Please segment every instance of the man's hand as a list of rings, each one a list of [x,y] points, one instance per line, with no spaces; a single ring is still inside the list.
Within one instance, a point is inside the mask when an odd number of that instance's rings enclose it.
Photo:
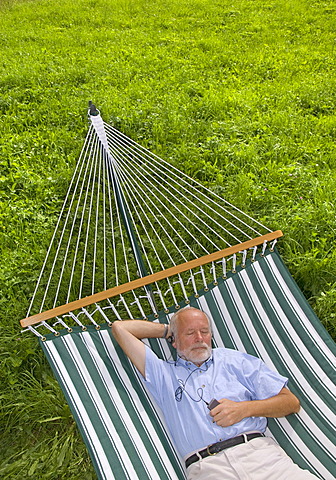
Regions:
[[[210,415],[213,417],[213,421],[218,425],[222,427],[227,427],[235,424],[241,421],[246,416],[244,413],[244,404],[247,402],[237,402],[230,400],[224,398],[218,401],[221,403],[210,411]]]
[[[279,394],[264,400],[259,400],[236,402],[224,398],[218,401],[221,403],[211,410],[210,413],[217,425],[224,427],[230,426],[239,422],[243,419],[249,417],[263,417],[276,418],[283,417],[290,414],[299,412],[300,408],[300,403],[296,396],[286,388],[283,388],[279,393]]]

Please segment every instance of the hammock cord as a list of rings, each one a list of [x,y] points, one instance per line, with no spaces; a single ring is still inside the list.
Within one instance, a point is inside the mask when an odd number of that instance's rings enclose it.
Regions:
[[[120,237],[122,248],[123,258],[125,265],[126,269],[125,270],[127,277],[127,281],[129,282],[131,277],[130,276],[129,268],[128,263],[128,257],[126,252],[125,239],[123,233],[122,222],[120,216],[120,212],[118,208],[117,209],[117,204],[116,191],[113,189],[110,180],[109,189],[111,189],[112,188],[113,192],[113,199],[117,218],[118,232]],[[107,161],[107,169],[110,174],[107,178],[111,179],[112,172],[112,167],[110,158],[107,155],[106,159]],[[115,258],[115,263],[114,265],[116,269],[117,267],[118,261],[116,257]],[[118,281],[116,281],[116,285],[120,285]]]
[[[188,176],[104,122],[99,117],[91,118],[91,123],[50,243],[27,314],[66,303],[130,282],[136,278],[178,265],[271,231],[214,192]],[[141,293],[131,290],[129,294],[121,294],[113,301],[107,299],[104,304],[94,304],[94,310],[83,307],[77,315],[71,313],[56,318],[56,323],[67,325],[63,318],[68,316],[83,328],[83,324],[78,317],[84,315],[97,327],[93,315],[111,310],[114,317],[120,318],[120,307],[130,319],[134,317],[133,305],[145,319],[147,314],[141,299],[145,299],[152,312],[157,314],[157,304],[167,312],[170,304],[178,305],[180,296],[187,302],[191,292],[196,296],[200,288],[206,288],[210,280],[217,282],[218,275],[226,277],[228,269],[227,264],[231,262],[233,271],[237,268],[238,258],[236,254],[230,258],[210,263],[206,269],[202,266],[152,284],[142,288]],[[247,250],[241,253],[243,267],[247,258]],[[252,254],[254,259],[257,249],[253,248]]]
[[[130,272],[128,266],[127,253],[126,255],[125,244],[123,239],[122,228],[122,224],[121,219],[119,213],[119,209],[117,209],[118,222],[120,234],[122,240],[124,260],[125,262],[128,279],[130,282]],[[116,174],[116,164],[113,159],[107,155],[108,167],[109,172],[111,177]],[[141,306],[135,293],[132,292],[134,300],[133,304],[136,303],[142,316],[143,317],[147,317],[146,316]],[[155,308],[152,302],[148,293],[148,287],[144,288],[147,292],[149,303],[154,313],[156,313]],[[114,188],[114,195],[115,205],[117,205],[116,191]],[[137,229],[137,225],[133,222],[134,228]],[[115,269],[116,267],[117,260],[115,260]],[[125,303],[123,298],[122,300],[124,304]],[[142,242],[140,236],[139,238]],[[130,315],[131,317],[131,313],[129,311]],[[144,253],[144,248],[143,251]]]
[[[86,210],[87,205],[88,207],[88,211],[87,222],[85,230],[84,250],[83,257],[82,265],[80,282],[78,298],[82,298],[82,293],[84,278],[85,268],[87,255],[88,243],[90,228],[91,216],[92,212],[93,198],[92,191],[94,186],[96,170],[97,166],[97,162],[93,161],[91,166],[88,180],[86,184],[87,188],[86,189],[85,199],[83,207],[82,216],[82,220],[81,227],[84,223]],[[97,146],[98,139],[95,139],[94,145]],[[95,148],[94,158],[97,154],[97,148]],[[88,200],[90,190],[91,192],[91,196],[89,202]]]
[[[164,178],[160,172],[160,181],[159,186],[154,185],[149,179],[148,181],[160,196],[163,189],[166,193],[166,197],[173,197],[176,202],[181,205],[186,207],[189,213],[196,218],[197,221],[201,221],[205,227],[211,230],[213,235],[219,236],[219,231],[223,230],[232,237],[236,244],[240,240],[224,227],[225,223],[229,224],[250,239],[252,237],[246,235],[246,233],[236,226],[228,219],[224,217],[223,225],[216,221],[215,222],[216,226],[219,230],[215,230],[205,223],[200,216],[199,213],[203,213],[207,219],[213,219],[209,214],[196,203],[196,201],[201,202],[202,206],[209,208],[212,212],[217,213],[209,204],[207,204],[202,200],[184,187],[181,183],[177,183],[174,177]],[[158,175],[157,171],[148,164],[146,164],[146,170],[142,162],[137,171],[141,174],[143,178],[147,177],[141,172],[145,170],[145,173],[152,172],[154,177]],[[177,206],[176,204],[171,205],[181,214],[188,219],[190,225],[195,226],[190,217],[186,217]],[[122,151],[114,150],[117,152],[120,163],[129,168],[122,160]],[[115,143],[112,138],[110,145],[110,148],[115,148]],[[197,211],[191,211],[193,210],[184,203],[186,202],[191,205]],[[132,159],[134,162],[134,156],[126,161],[131,165]],[[231,244],[221,237],[219,239],[229,245]],[[185,194],[185,193],[191,194],[191,200]],[[174,184],[177,184],[179,188],[174,187]],[[131,173],[131,176],[134,172],[134,169]],[[162,182],[166,185],[163,187]],[[200,232],[204,235],[200,228]],[[135,168],[134,163],[133,166]]]
[[[164,205],[164,203],[160,200],[159,196],[161,193],[162,189],[159,188],[150,181],[148,181],[148,185],[156,192],[156,199],[162,206],[164,211],[168,212],[181,226],[183,228],[187,235],[192,235],[190,230],[179,220],[177,216],[172,213],[172,209],[177,210],[178,214],[187,220],[189,226],[193,226],[202,236],[206,236],[206,240],[211,242],[215,249],[219,249],[217,245],[199,228],[197,224],[192,221],[191,218],[186,215],[174,204],[170,204],[171,209],[169,210],[168,206]],[[181,200],[173,194],[167,190],[167,194],[166,198],[172,197],[180,204],[185,206]],[[207,229],[211,230],[216,235],[218,234],[208,225],[200,219]],[[196,240],[202,248],[203,248],[207,254],[209,252],[203,246],[201,242],[200,243],[197,238]],[[195,216],[197,215],[187,207],[189,212]],[[131,183],[131,180],[128,176],[127,181],[127,185]],[[230,244],[223,239],[222,239],[226,245]],[[168,222],[168,219],[165,220]]]
[[[197,180],[193,179],[153,153],[141,146],[121,132],[104,122],[104,126],[107,133],[112,132],[112,138],[121,139],[126,144],[130,144],[133,152],[141,151],[141,157],[143,161],[148,158],[152,165],[158,165],[158,169],[163,169],[167,174],[170,173],[177,179],[177,184],[181,181],[187,185],[187,190],[192,189],[195,191],[195,197],[198,198],[202,196],[207,203],[212,196],[213,196],[219,201],[224,203],[247,219],[249,221],[270,232],[271,230],[258,221],[247,214],[214,192],[198,182]],[[223,207],[220,203],[213,201],[217,211],[223,211],[229,215],[233,216],[234,220],[241,223],[248,228],[252,229],[256,235],[261,235],[260,231],[253,229],[251,225],[244,222],[238,217],[234,215]],[[203,191],[204,189],[207,193],[207,196]],[[193,185],[197,185],[198,189]]]
[[[94,227],[95,225],[94,244],[93,264],[92,271],[92,281],[91,294],[94,294],[95,290],[95,284],[96,264],[97,250],[98,234],[99,216],[100,196],[100,192],[99,185],[103,185],[101,181],[101,170],[102,166],[100,161],[99,160],[98,167],[98,174],[97,191],[96,214]],[[103,224],[104,226],[104,222],[103,220]]]
[[[109,204],[109,218],[111,226],[112,244],[113,259],[115,276],[115,284],[119,286],[118,267],[117,256],[116,241],[116,237],[118,229],[115,227],[113,219],[113,212],[111,192],[112,191],[109,174],[107,177],[107,188]],[[104,159],[104,163],[107,173],[108,169],[107,160],[107,155],[105,152]],[[104,275],[104,289],[107,289],[107,276]],[[124,245],[122,245],[123,250],[124,252]]]
[[[72,222],[70,229],[67,243],[59,276],[59,279],[54,300],[53,307],[55,307],[57,303],[58,295],[60,290],[63,277],[64,270],[68,259],[68,253],[72,244],[73,231],[74,231],[76,223],[76,219],[79,215],[80,207],[80,203],[82,198],[85,184],[81,182],[80,189]],[[78,244],[83,223],[84,207],[81,218],[78,237],[77,238],[77,242],[75,246],[74,253],[72,264],[71,274],[68,287],[68,292],[70,292],[72,283],[73,273],[75,268],[78,249]],[[53,265],[50,275],[48,284],[48,288],[45,293],[43,300],[43,304],[46,299],[51,279],[54,272],[55,267],[63,240],[63,236],[61,236],[58,246]],[[76,192],[78,185],[79,187],[80,178],[78,177],[74,194],[72,199],[76,199]],[[63,231],[65,231],[68,224],[68,220],[70,219],[70,215],[65,220]],[[84,175],[86,175],[86,172],[89,167],[89,163],[87,163]],[[72,202],[69,210],[69,215],[72,212]],[[87,195],[85,195],[85,203],[86,201]],[[67,300],[67,302],[69,298],[69,294]],[[93,165],[92,163],[91,169]]]
[[[161,217],[168,225],[174,232],[174,233],[181,241],[192,254],[196,259],[197,255],[196,254],[175,227],[173,223],[169,223],[168,216],[164,216],[164,213],[169,213],[173,219],[173,220],[177,222],[181,228],[185,231],[187,235],[191,236],[192,234],[190,230],[186,228],[178,216],[173,213],[173,208],[183,215],[178,208],[172,205],[170,211],[168,205],[164,204],[157,194],[154,199],[160,204],[161,210],[158,207],[143,189],[138,184],[142,184],[146,187],[143,181],[136,175],[135,176],[139,183],[136,184],[137,187],[141,189],[141,192],[150,203],[153,208],[157,211],[157,215],[155,219],[162,227],[167,235],[168,235],[167,231],[159,219]],[[152,182],[148,181],[149,188],[148,190],[152,192],[160,193],[160,191]],[[207,255],[209,252],[198,239],[196,236],[195,241],[203,250]],[[170,235],[170,240],[173,242],[174,246],[178,249],[175,242],[172,240]],[[196,227],[197,226],[190,221],[188,225],[192,225]],[[131,179],[130,184],[134,185]],[[151,209],[150,212],[154,212]]]
[[[65,220],[62,232],[61,237],[57,246],[56,255],[55,253],[53,264],[51,268],[46,290],[43,297],[42,304],[41,308],[43,308],[49,289],[53,276],[57,260],[58,260],[60,251],[62,244],[63,238],[65,238],[65,233],[67,233],[68,220],[70,220],[72,211],[72,207],[76,199],[75,195],[79,184],[80,178],[79,176],[75,186],[75,190],[71,200],[71,203],[69,207],[68,213]],[[75,212],[70,230],[67,244],[63,260],[63,264],[59,276],[59,280],[56,292],[54,299],[53,308],[57,302],[58,294],[63,276],[64,268],[71,242],[72,234],[74,228],[79,207],[84,188],[84,183],[82,183],[80,187],[80,192],[77,201]],[[89,165],[90,164],[86,164],[86,171]],[[91,135],[94,136],[94,130]],[[79,173],[82,174],[82,168]],[[83,166],[85,164],[83,161]]]
[[[155,235],[159,243],[165,251],[170,259],[173,265],[176,265],[173,259],[159,235],[155,226],[148,216],[144,210],[143,206],[141,205],[140,200],[136,195],[135,187],[131,180],[127,183],[129,187],[128,193],[128,197],[133,208],[132,210],[137,214],[137,218],[131,216],[135,226],[137,225],[136,220],[139,220],[148,239],[151,247],[155,253],[156,257],[160,263],[161,269],[165,268],[157,252],[157,250],[151,239],[149,235],[149,231],[146,227],[138,211],[137,207],[138,206],[141,211],[151,230]],[[168,232],[163,226],[158,217],[154,216],[154,222],[162,226],[165,235],[176,248],[176,244]],[[120,178],[126,182],[128,179],[124,177],[123,172],[120,172]],[[186,257],[182,253],[183,260],[187,261]],[[146,199],[146,193],[141,190],[144,195]],[[152,268],[150,265],[151,273],[154,273]],[[137,205],[137,206],[133,203],[133,198]]]
[[[138,196],[136,195],[137,187],[139,188],[139,183],[135,186],[132,180],[132,178],[124,176],[124,172],[119,170],[117,166],[119,178],[128,188],[127,194],[136,216],[131,218],[140,240],[141,246],[152,274],[154,271],[147,255],[146,250],[139,233],[137,229],[137,225],[139,221],[143,229],[143,231],[148,239],[151,249],[154,253],[162,269],[165,268],[154,244],[148,233],[150,231],[154,232],[156,239],[166,253],[171,262],[172,266],[176,264],[156,230],[155,223],[159,224],[162,228],[171,245],[178,249],[178,248],[173,239],[161,222],[158,216],[154,216],[154,223],[150,220],[143,207]],[[181,275],[178,275],[178,282],[174,282],[180,284],[184,298],[187,299],[188,297]],[[196,258],[195,254],[174,227],[173,229],[175,233]],[[156,206],[147,195],[145,191],[140,186],[141,193],[144,195],[140,198],[147,198],[152,204],[154,208],[160,213]],[[133,202],[133,197],[136,202],[144,217],[149,225],[150,229],[147,228],[143,221],[138,209]],[[173,291],[169,278],[167,280],[169,287],[167,291],[172,293]],[[183,261],[188,261],[181,251]],[[173,295],[174,302],[176,303],[176,297]],[[204,283],[206,286],[206,281],[203,274]],[[197,240],[197,241],[201,247],[203,245]],[[210,253],[206,250],[205,248],[205,253]],[[193,274],[190,270],[190,274],[193,275]]]
[[[103,212],[103,258],[104,266],[103,264],[104,272],[103,278],[104,286],[104,290],[108,289],[107,288],[106,286],[107,278],[107,230],[106,225],[107,227],[106,220],[106,167],[104,159],[103,162],[103,190],[102,194],[103,206],[102,214]]]
[[[62,218],[68,203],[72,189],[77,177],[78,171],[80,172],[84,164],[83,160],[86,156],[86,153],[88,146],[87,140],[83,146],[77,163],[68,189],[66,195],[65,199],[52,236],[51,241],[46,254],[35,288],[33,294],[27,313],[27,316],[29,316],[38,290],[41,283],[42,278],[56,238],[57,233],[59,230]],[[71,197],[70,202],[70,207],[66,215],[66,219],[69,217],[72,203],[74,201],[74,197]],[[87,137],[90,137],[94,129],[92,125],[90,125]],[[43,309],[44,303],[42,303],[39,308],[40,313]],[[63,237],[65,230],[64,227],[61,234],[61,238]]]

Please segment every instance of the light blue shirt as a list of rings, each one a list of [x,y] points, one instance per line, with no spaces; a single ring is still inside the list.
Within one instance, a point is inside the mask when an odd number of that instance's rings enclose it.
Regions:
[[[163,412],[168,428],[179,453],[184,457],[190,453],[222,440],[228,439],[246,432],[256,431],[264,432],[268,421],[263,417],[249,417],[230,427],[221,427],[214,423],[205,402],[210,402],[214,398],[218,400],[224,398],[236,401],[259,400],[268,398],[278,394],[287,384],[288,379],[269,369],[260,359],[244,353],[224,348],[213,349],[211,357],[199,367],[178,357],[176,361],[164,361],[160,359],[152,352],[150,348],[146,347],[146,377],[143,382]]]

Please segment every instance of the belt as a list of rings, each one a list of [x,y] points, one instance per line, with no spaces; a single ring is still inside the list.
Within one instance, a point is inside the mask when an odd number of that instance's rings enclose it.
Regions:
[[[242,435],[223,441],[218,442],[211,445],[201,450],[187,458],[185,463],[187,468],[192,464],[196,462],[201,458],[205,458],[209,456],[214,455],[225,449],[247,442],[255,438],[264,437],[264,434],[260,433],[251,433]]]

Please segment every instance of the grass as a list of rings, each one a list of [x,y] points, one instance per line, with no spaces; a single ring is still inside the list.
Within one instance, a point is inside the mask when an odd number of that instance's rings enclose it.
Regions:
[[[329,0],[286,2],[282,0],[191,1],[63,0],[52,2],[44,0],[8,0],[1,3],[0,144],[0,206],[1,290],[0,307],[1,329],[1,375],[0,476],[5,479],[94,479],[95,475],[69,411],[34,338],[20,335],[19,320],[25,315],[52,231],[87,130],[86,109],[88,100],[94,100],[105,118],[134,139],[207,185],[221,187],[227,199],[271,228],[283,230],[285,235],[279,247],[287,266],[331,335],[336,339],[336,233],[335,210],[336,186],[335,131],[335,3]]]

